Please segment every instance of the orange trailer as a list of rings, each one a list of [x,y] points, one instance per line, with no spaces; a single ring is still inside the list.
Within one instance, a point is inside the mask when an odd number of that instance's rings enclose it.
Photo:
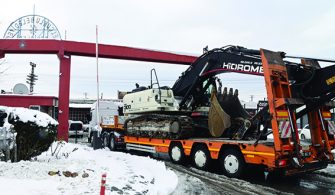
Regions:
[[[309,122],[311,129],[311,142],[309,143],[299,139],[298,131],[296,121],[296,111],[294,108],[300,107],[305,104],[304,100],[292,97],[290,84],[286,67],[281,53],[260,49],[269,106],[269,111],[271,118],[271,123],[273,134],[273,139],[261,140],[236,140],[221,138],[193,138],[177,140],[151,138],[131,136],[125,136],[125,142],[128,150],[138,150],[155,153],[168,153],[171,159],[175,163],[183,163],[189,157],[195,166],[200,169],[207,169],[213,160],[219,160],[222,171],[229,177],[240,177],[246,170],[246,164],[262,165],[269,171],[274,171],[278,170],[283,171],[285,175],[289,175],[322,169],[334,160],[334,156],[331,152],[335,145],[334,138],[334,122],[329,120],[330,112],[330,108],[335,107],[334,102],[328,102],[320,108],[312,109],[308,113]]]

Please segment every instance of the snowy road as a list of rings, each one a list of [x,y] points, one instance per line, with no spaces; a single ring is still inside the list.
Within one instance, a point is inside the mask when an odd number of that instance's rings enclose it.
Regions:
[[[335,194],[335,165],[329,165],[328,168],[318,171],[311,173],[299,175],[294,177],[280,178],[268,178],[268,180],[264,180],[264,178],[247,178],[248,181],[262,185],[267,186],[274,188],[278,190],[292,193],[297,194]]]
[[[249,195],[256,194],[285,194],[278,190],[268,187],[256,184],[253,184],[247,181],[236,179],[229,178],[223,175],[216,174],[203,171],[192,168],[179,165],[173,164],[169,162],[166,162],[166,166],[170,168],[178,173],[179,178],[183,177],[188,176],[187,183],[181,183],[177,188],[177,192],[186,192],[184,193],[193,192],[190,194],[198,194],[194,192],[198,192],[200,194],[245,194]],[[197,179],[202,182],[203,187],[196,186],[200,189],[193,189],[196,185],[192,183],[197,180]],[[195,190],[201,189],[201,193]]]
[[[176,192],[173,194],[179,194],[182,192],[185,194],[335,194],[335,165],[331,165],[326,169],[312,173],[300,175],[296,177],[278,178],[273,178],[270,176],[267,180],[259,175],[251,175],[245,178],[244,180],[228,178],[223,175],[201,171],[194,168],[177,165],[167,162],[165,165],[175,171],[179,179],[179,183]]]

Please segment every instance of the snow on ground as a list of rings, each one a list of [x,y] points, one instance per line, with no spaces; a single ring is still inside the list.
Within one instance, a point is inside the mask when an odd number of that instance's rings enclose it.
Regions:
[[[188,194],[195,194],[202,195],[200,194],[208,195],[206,194],[215,195],[219,195],[220,193],[215,191],[215,189],[211,189],[206,183],[202,181],[198,178],[182,173],[179,172],[175,170],[174,171],[178,176],[179,183],[174,193],[172,193],[173,195]]]
[[[323,173],[330,176],[335,177],[335,164],[329,164],[327,168],[317,171],[320,173]]]
[[[15,163],[0,162],[0,182],[1,194],[17,194],[34,195],[41,194],[45,195],[50,194],[67,194],[71,195],[80,194],[99,194],[102,174],[106,172],[107,176],[106,183],[109,189],[105,194],[169,194],[174,191],[178,183],[178,177],[174,172],[166,168],[164,162],[158,161],[145,157],[134,156],[126,153],[112,152],[106,149],[94,150],[87,146],[75,144],[54,142],[50,149],[31,161],[22,161]],[[66,170],[68,174],[79,175],[74,177],[66,177]],[[88,174],[86,178],[82,177]]]
[[[331,177],[335,177],[335,164],[329,164],[327,168],[317,171],[320,173]],[[335,156],[335,148],[333,151],[332,149],[332,152]]]

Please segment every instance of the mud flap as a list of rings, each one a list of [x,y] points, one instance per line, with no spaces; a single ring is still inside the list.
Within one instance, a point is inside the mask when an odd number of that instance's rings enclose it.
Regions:
[[[230,127],[231,125],[231,121],[230,117],[221,107],[216,96],[216,92],[214,89],[211,94],[211,105],[209,110],[208,121],[208,125],[210,133],[213,137],[220,137],[226,129]]]

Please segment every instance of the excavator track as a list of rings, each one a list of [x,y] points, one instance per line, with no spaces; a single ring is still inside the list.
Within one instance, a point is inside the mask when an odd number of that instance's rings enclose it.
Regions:
[[[154,138],[169,139],[185,139],[191,137],[193,133],[192,120],[189,116],[175,116],[159,114],[147,114],[143,115],[129,118],[125,121],[125,130],[127,131],[127,135],[134,136]]]

